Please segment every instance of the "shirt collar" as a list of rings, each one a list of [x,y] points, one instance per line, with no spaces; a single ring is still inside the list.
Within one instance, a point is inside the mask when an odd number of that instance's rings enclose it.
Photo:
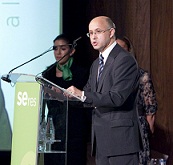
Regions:
[[[110,53],[114,47],[117,43],[116,41],[112,43],[104,52],[100,53],[100,55],[101,53],[104,58],[104,64],[105,64],[108,57]]]

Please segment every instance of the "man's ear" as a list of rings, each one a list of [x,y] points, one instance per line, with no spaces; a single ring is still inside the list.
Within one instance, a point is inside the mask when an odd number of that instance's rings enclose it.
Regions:
[[[71,56],[75,53],[76,49],[72,48],[71,51],[70,56]]]
[[[113,27],[111,30],[110,38],[112,38],[115,34],[115,29]]]

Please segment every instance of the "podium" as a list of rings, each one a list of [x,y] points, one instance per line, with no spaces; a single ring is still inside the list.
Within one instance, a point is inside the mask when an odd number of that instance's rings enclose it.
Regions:
[[[12,144],[11,165],[38,165],[38,139],[39,127],[42,116],[41,115],[44,110],[43,101],[44,99],[49,100],[57,100],[61,102],[66,101],[67,105],[66,114],[66,126],[68,127],[68,101],[83,101],[82,99],[71,94],[66,91],[67,90],[59,86],[40,76],[40,77],[33,75],[17,73],[13,73],[8,76],[11,82],[15,87],[14,113],[13,131]],[[52,152],[62,154],[62,153],[67,155],[67,146],[64,151],[52,151]],[[65,92],[74,97],[69,98],[64,95],[64,91]],[[66,130],[66,145],[67,143],[68,135]],[[56,138],[57,142],[61,142],[61,140]],[[65,165],[67,162],[67,157],[65,160]],[[41,153],[47,153],[46,152]]]

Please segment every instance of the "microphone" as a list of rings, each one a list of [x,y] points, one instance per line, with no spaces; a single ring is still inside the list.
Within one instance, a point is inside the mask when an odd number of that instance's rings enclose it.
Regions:
[[[73,44],[73,48],[75,48],[77,45],[77,41],[81,39],[82,37],[80,35],[80,37],[75,40],[74,39],[72,46]]]
[[[52,64],[52,65],[42,72],[37,74],[36,77],[37,79],[38,75],[43,74],[47,72],[60,62],[62,59],[68,55],[69,55],[69,51],[68,53],[61,57],[59,60]]]
[[[1,78],[2,80],[7,82],[10,83],[11,81],[9,78],[9,74],[5,75],[7,76],[2,76]]]
[[[63,56],[57,61],[54,63],[49,67],[45,70],[40,73],[39,73],[35,76],[35,80],[38,82],[40,82],[40,80],[41,80],[43,75],[54,67],[56,65],[63,59],[65,58],[63,57],[67,57],[65,56],[69,55],[69,52],[67,53]],[[55,47],[55,50],[53,46],[53,48],[55,51],[56,49]],[[42,75],[41,77],[38,75]],[[72,48],[73,48],[73,47],[72,46]]]
[[[29,60],[14,68],[10,70],[6,76],[2,76],[1,78],[2,80],[7,82],[10,83],[11,83],[10,76],[11,73],[18,68],[36,59],[51,51],[55,49],[53,47],[52,45],[49,49],[37,56]]]

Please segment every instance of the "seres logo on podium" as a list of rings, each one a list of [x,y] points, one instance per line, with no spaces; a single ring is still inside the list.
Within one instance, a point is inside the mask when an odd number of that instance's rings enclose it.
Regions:
[[[19,91],[17,94],[17,105],[20,106],[29,106],[33,107],[36,106],[36,98],[29,96],[27,92],[23,92]]]

